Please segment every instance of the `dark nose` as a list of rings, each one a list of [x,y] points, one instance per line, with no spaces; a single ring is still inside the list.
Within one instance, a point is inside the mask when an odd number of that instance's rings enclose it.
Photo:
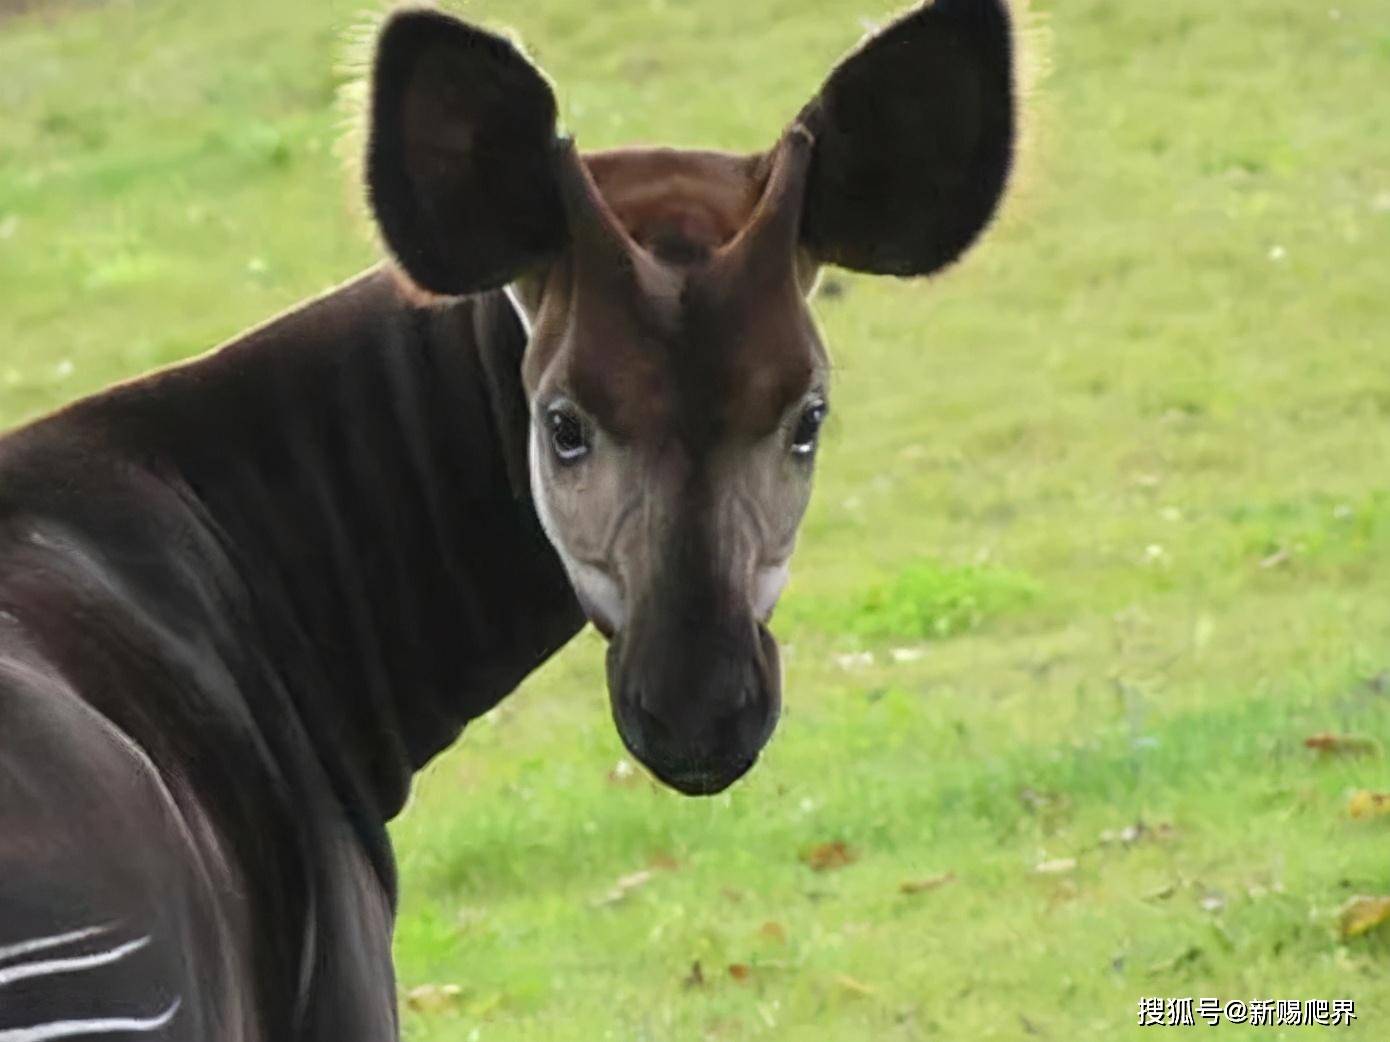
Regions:
[[[779,708],[775,655],[771,664],[760,639],[740,654],[719,653],[691,656],[672,652],[624,655],[621,648],[610,648],[610,692],[615,723],[629,751],[661,780],[688,795],[708,795],[725,789],[750,769],[775,726]]]

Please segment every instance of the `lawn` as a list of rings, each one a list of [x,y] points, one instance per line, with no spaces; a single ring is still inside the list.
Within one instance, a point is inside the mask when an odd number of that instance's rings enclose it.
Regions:
[[[1358,1019],[1336,1037],[1390,1038],[1390,928],[1344,938],[1338,912],[1352,896],[1390,894],[1390,817],[1352,817],[1351,794],[1390,787],[1390,9],[1383,0],[1179,0],[1038,2],[1052,72],[1032,98],[1034,149],[1000,226],[964,264],[927,285],[833,275],[816,306],[836,359],[835,413],[778,632],[786,648],[786,718],[759,768],[729,794],[694,802],[655,787],[627,763],[607,712],[600,639],[587,632],[426,771],[395,831],[404,884],[396,950],[407,1039],[558,1041],[1120,1039],[1133,1035],[1141,997],[1354,999]],[[56,2],[0,21],[0,425],[7,426],[117,379],[198,352],[372,262],[377,255],[340,156],[344,38],[360,11],[346,2]],[[473,17],[516,27],[559,86],[564,120],[587,148],[641,141],[761,149],[884,6],[847,0],[473,1]],[[1221,1039],[1317,1038],[1321,1027],[1221,1026]],[[1320,752],[1304,742],[1323,731],[1355,739]]]

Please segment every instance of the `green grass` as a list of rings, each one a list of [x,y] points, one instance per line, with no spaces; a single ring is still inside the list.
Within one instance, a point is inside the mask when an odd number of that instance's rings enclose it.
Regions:
[[[1360,1020],[1337,1037],[1383,1040],[1390,1025],[1389,943],[1380,935],[1340,941],[1335,910],[1352,893],[1390,893],[1390,828],[1346,816],[1348,790],[1390,787],[1383,758],[1317,760],[1301,739],[1324,729],[1390,739],[1390,319],[1390,11],[1382,1],[1045,2],[1054,74],[1035,98],[1035,155],[1002,223],[969,262],[927,286],[847,277],[816,305],[837,360],[835,411],[779,632],[786,647],[787,716],[763,763],[731,794],[690,802],[617,771],[623,754],[605,708],[600,641],[588,633],[426,771],[396,830],[405,888],[396,949],[403,993],[426,983],[461,986],[441,1011],[405,1013],[409,1039],[604,1040],[1119,1039],[1133,1035],[1140,996],[1355,998]],[[335,156],[338,41],[359,12],[347,4],[125,2],[0,21],[0,423],[12,423],[118,378],[194,353],[369,263],[375,255]],[[880,4],[650,0],[473,2],[478,18],[514,23],[561,88],[564,119],[589,148],[636,140],[762,148]],[[809,847],[844,841],[856,860],[820,874],[801,861]],[[1309,1038],[1317,1029],[1221,1027],[1220,1038]],[[900,884],[948,871],[955,881],[912,896]],[[655,862],[642,886],[617,881]]]

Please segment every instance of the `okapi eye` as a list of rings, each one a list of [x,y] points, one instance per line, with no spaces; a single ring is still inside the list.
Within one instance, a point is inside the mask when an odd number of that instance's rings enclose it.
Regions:
[[[828,413],[828,404],[822,399],[816,399],[807,406],[799,419],[792,438],[791,450],[794,455],[805,457],[812,455],[815,451],[820,430]]]
[[[589,453],[590,446],[587,431],[581,419],[571,411],[562,407],[555,407],[548,412],[547,419],[553,449],[558,459],[565,463],[575,463]]]

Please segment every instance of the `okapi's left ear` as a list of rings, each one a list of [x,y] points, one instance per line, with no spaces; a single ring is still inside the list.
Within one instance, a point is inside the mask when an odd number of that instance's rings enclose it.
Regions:
[[[822,89],[798,118],[815,140],[802,220],[802,243],[817,261],[865,272],[903,276],[925,275],[955,261],[989,223],[1001,198],[1012,162],[1015,131],[1013,48],[1009,9],[1003,0],[929,0],[866,41],[836,68]]]
[[[371,204],[384,239],[410,277],[422,287],[437,294],[456,295],[498,288],[558,251],[565,241],[565,221],[555,175],[556,101],[546,79],[507,41],[441,12],[421,9],[397,13],[386,22],[378,39],[372,77],[366,174]]]

